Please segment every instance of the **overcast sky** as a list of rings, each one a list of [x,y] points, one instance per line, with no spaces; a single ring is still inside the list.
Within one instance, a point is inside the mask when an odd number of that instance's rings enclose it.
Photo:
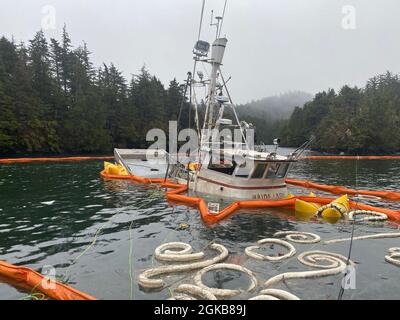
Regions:
[[[232,76],[230,83],[233,98],[239,103],[292,90],[302,90],[313,93],[330,88],[339,88],[344,84],[363,86],[369,77],[390,70],[394,72],[400,72],[400,0],[229,0],[222,34],[229,40],[224,63],[225,77]],[[55,29],[46,27],[46,36],[59,39],[63,24],[66,23],[74,45],[79,45],[84,39],[93,53],[91,58],[97,67],[103,62],[113,62],[126,76],[137,73],[143,64],[166,84],[175,77],[182,83],[192,66],[192,49],[197,37],[202,0],[33,0],[0,0],[0,34],[9,37],[14,36],[16,41],[28,41],[41,27],[43,21],[52,27],[48,14],[55,8]],[[212,41],[209,24],[211,8],[221,15],[224,0],[207,0],[202,39]]]

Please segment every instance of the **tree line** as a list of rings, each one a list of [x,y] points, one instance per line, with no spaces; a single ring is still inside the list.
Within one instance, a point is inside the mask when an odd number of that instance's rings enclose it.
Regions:
[[[400,80],[399,75],[388,72],[369,79],[364,88],[344,86],[337,93],[333,89],[316,94],[313,100],[300,107],[295,108],[290,118],[284,125],[280,124],[281,128],[282,145],[294,147],[300,145],[314,135],[315,139],[311,146],[315,150],[332,153],[344,152],[350,154],[392,154],[400,151]]]
[[[189,120],[188,100],[183,98],[184,86],[173,79],[167,89],[156,76],[152,75],[143,67],[139,75],[127,80],[114,64],[104,64],[98,68],[94,67],[86,43],[74,48],[65,26],[60,40],[53,39],[47,40],[43,32],[39,31],[29,43],[17,43],[4,37],[0,38],[0,155],[109,153],[115,148],[145,148],[149,144],[145,141],[146,133],[152,128],[161,128],[168,132],[168,120],[177,120],[181,106],[183,111],[180,117],[180,127],[187,127]],[[364,88],[344,86],[337,92],[329,90],[318,93],[313,99],[306,93],[294,92],[238,106],[238,112],[242,120],[253,123],[257,129],[256,142],[270,143],[274,137],[280,137],[283,146],[298,147],[312,136],[316,137],[312,145],[312,149],[334,153],[341,152],[357,154],[400,152],[400,80],[398,75],[388,72],[370,79]],[[205,110],[200,110],[201,116]]]
[[[90,53],[85,42],[76,48],[72,46],[70,36],[64,26],[61,40],[52,39],[48,41],[42,31],[37,32],[33,39],[28,44],[11,41],[4,37],[0,38],[0,154],[59,154],[110,153],[114,147],[127,148],[146,147],[145,137],[148,130],[155,127],[163,129],[168,129],[168,120],[177,118],[182,101],[183,87],[174,79],[169,83],[169,87],[165,88],[159,79],[151,74],[143,67],[140,74],[127,81],[113,63],[105,64],[96,69],[90,59]],[[182,122],[187,121],[187,111],[181,115]]]

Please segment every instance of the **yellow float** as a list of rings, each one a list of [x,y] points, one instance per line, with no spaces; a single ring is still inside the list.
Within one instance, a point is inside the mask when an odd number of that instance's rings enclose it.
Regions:
[[[104,162],[104,170],[106,174],[113,175],[125,176],[129,175],[129,174],[125,168],[120,164],[113,164],[109,162]]]
[[[308,202],[298,199],[296,199],[295,204],[295,211],[296,217],[302,219],[307,220],[314,216],[319,208],[321,207],[321,204],[313,202]],[[316,197],[315,193],[310,192],[309,197]]]
[[[334,219],[338,219],[349,212],[350,211],[350,207],[349,200],[347,195],[343,195],[326,206],[328,208],[326,208],[320,213],[323,218]]]
[[[343,195],[337,199],[328,204],[329,205],[322,206],[318,203],[312,202],[307,202],[296,198],[295,207],[296,217],[303,219],[309,219],[314,216],[319,215],[325,220],[329,222],[335,222],[350,211],[350,207],[349,200],[347,195]],[[317,197],[312,192],[308,197]]]

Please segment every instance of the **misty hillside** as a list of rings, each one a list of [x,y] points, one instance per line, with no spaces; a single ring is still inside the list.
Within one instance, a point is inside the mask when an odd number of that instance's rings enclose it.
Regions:
[[[313,95],[305,92],[299,91],[293,91],[282,94],[274,96],[267,97],[259,100],[252,101],[246,104],[238,106],[238,111],[241,115],[245,116],[249,114],[253,116],[261,114],[269,118],[269,120],[277,120],[288,119],[291,115],[295,107],[297,106],[301,107],[307,102],[311,101],[313,99]]]
[[[282,145],[297,147],[314,135],[316,139],[311,146],[313,150],[327,152],[335,154],[342,152],[349,154],[365,155],[372,154],[394,154],[400,152],[400,74],[388,72],[370,78],[363,88],[344,86],[337,92],[331,89],[317,93],[314,99],[303,107],[296,108],[286,125],[281,126]]]
[[[238,106],[237,109],[241,120],[244,120],[254,125],[256,130],[256,143],[261,143],[270,144],[274,138],[278,137],[284,126],[296,107],[302,107],[305,103],[311,101],[314,96],[306,92],[294,91],[278,95],[264,98],[260,100],[253,101],[247,104]]]

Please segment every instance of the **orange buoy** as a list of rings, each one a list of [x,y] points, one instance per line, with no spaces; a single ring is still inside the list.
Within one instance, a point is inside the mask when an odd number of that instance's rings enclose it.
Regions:
[[[338,156],[334,155],[336,156],[306,156],[302,157],[302,159],[321,160],[337,159],[342,160],[399,160],[400,156]]]
[[[4,279],[9,279],[27,288],[38,291],[51,298],[57,300],[97,300],[94,297],[59,282],[55,281],[50,282],[47,278],[39,273],[29,268],[12,265],[2,261],[0,261],[0,275],[4,277]]]
[[[235,212],[242,209],[278,208],[288,208],[295,209],[296,200],[300,200],[322,205],[328,204],[336,199],[330,198],[326,198],[311,196],[294,196],[286,199],[276,200],[260,200],[238,201],[234,202],[222,210],[216,213],[211,213],[204,199],[198,197],[194,197],[181,194],[187,191],[187,185],[173,183],[169,178],[165,181],[161,178],[146,178],[133,175],[124,176],[110,175],[103,170],[100,174],[104,179],[124,179],[146,184],[159,184],[163,187],[170,189],[166,193],[166,197],[169,201],[186,204],[190,206],[196,206],[200,212],[203,221],[209,224],[214,224],[226,218]],[[363,204],[357,202],[349,201],[349,204],[352,209],[370,210],[386,214],[390,220],[400,221],[400,211],[393,210],[375,207]],[[316,185],[307,181],[287,179],[287,183],[308,187]],[[334,189],[338,191],[337,187],[327,186],[323,185],[324,191],[330,190]],[[358,189],[356,192],[361,193]],[[396,196],[392,194],[392,197]]]
[[[293,185],[302,187],[310,189],[315,189],[327,192],[334,194],[342,194],[355,195],[355,196],[359,195],[363,195],[377,197],[393,201],[400,201],[400,192],[390,191],[382,191],[360,190],[352,189],[341,186],[333,186],[315,183],[310,181],[304,180],[286,179],[286,183]]]
[[[0,164],[24,163],[35,162],[51,162],[72,161],[77,161],[98,160],[109,160],[115,158],[112,156],[87,156],[85,157],[61,157],[33,158],[12,158],[0,159]]]

